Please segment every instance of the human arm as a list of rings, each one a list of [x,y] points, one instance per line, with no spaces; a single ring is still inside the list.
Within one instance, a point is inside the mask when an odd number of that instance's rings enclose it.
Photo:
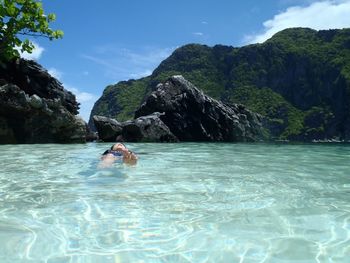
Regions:
[[[127,150],[123,151],[123,162],[130,165],[134,165],[136,164],[138,159],[137,155],[133,152],[126,149]]]

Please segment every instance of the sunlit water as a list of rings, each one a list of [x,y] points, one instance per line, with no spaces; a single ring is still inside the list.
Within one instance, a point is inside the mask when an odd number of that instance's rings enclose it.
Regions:
[[[0,145],[0,262],[101,262],[106,263],[113,262],[350,262],[350,145],[327,145],[207,144],[186,144],[129,144],[130,148],[139,154],[139,163],[132,168],[118,163],[112,169],[98,169],[99,156],[110,144],[62,145]]]

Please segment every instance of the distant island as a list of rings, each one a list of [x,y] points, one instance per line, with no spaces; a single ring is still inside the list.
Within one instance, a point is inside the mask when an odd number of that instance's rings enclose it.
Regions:
[[[229,46],[217,45],[213,47],[196,44],[191,44],[181,47],[176,50],[156,68],[150,76],[136,80],[123,81],[106,87],[100,99],[94,104],[89,123],[92,127],[92,116],[100,115],[124,121],[134,118],[135,111],[140,107],[150,93],[156,89],[158,83],[164,82],[173,75],[181,75],[211,97],[227,104],[242,104],[252,111],[262,115],[265,119],[269,139],[276,140],[307,141],[332,140],[339,141],[350,140],[350,29],[318,31],[306,28],[293,28],[281,31],[262,44],[256,44],[237,48]]]

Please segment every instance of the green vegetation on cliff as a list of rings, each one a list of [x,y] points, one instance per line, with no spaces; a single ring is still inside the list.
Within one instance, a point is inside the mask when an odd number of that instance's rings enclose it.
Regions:
[[[139,106],[145,96],[155,89],[156,85],[173,75],[181,74],[208,95],[228,103],[241,103],[266,117],[266,124],[269,128],[272,138],[301,140],[310,139],[320,139],[338,137],[350,140],[350,29],[317,31],[305,28],[294,28],[281,31],[263,44],[250,45],[239,48],[219,45],[212,47],[195,44],[186,45],[174,51],[172,55],[162,62],[149,77],[138,80],[123,82],[107,87],[102,97],[98,100],[93,109],[92,114],[104,115],[121,120],[132,118],[134,112]]]
[[[111,85],[106,87],[101,98],[95,103],[93,111],[98,109],[98,112],[94,114],[114,117],[119,121],[124,121],[132,118],[134,114],[135,110],[141,103],[147,91],[147,87],[149,83],[150,79],[149,77],[138,80],[133,80],[125,81],[121,82],[116,85]]]

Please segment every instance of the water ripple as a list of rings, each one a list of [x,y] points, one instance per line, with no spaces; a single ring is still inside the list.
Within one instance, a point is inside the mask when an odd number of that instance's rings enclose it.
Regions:
[[[1,165],[0,172],[0,262],[75,262],[266,262],[347,262],[350,255],[350,179],[349,175],[350,145],[206,144],[187,143],[183,144],[130,144],[132,150],[140,153],[140,160],[136,168],[118,164],[112,169],[98,170],[98,158],[109,144],[63,145],[21,145],[21,152],[16,145],[0,146]]]

